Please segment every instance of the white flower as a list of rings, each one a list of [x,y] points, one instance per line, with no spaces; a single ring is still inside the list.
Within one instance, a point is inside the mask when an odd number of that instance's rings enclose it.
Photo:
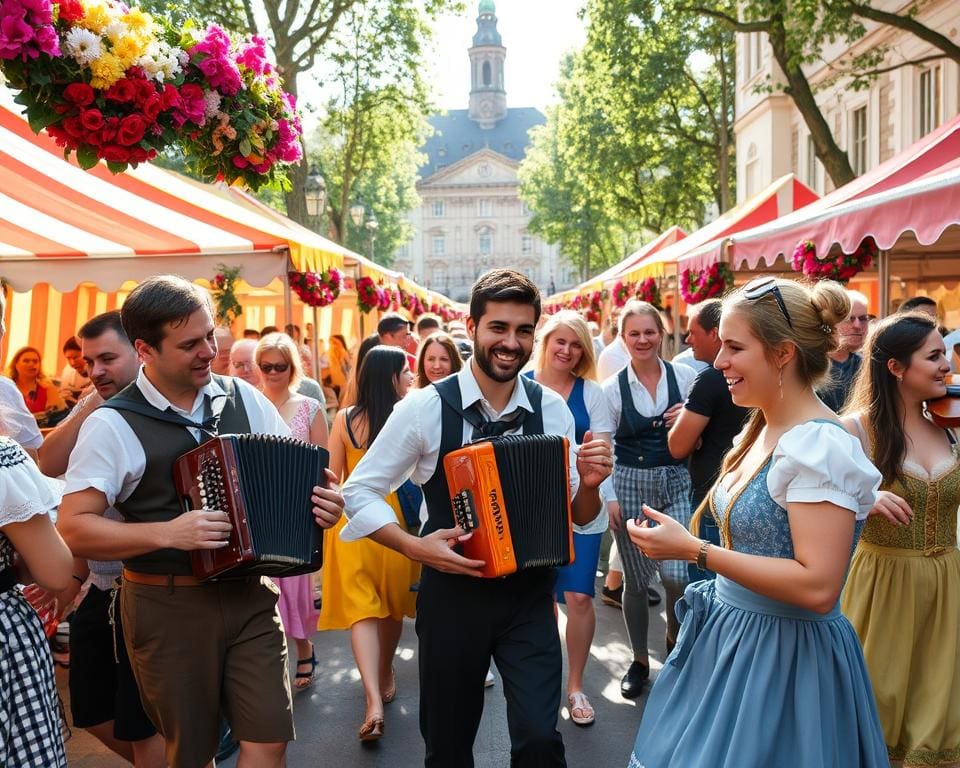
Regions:
[[[162,42],[158,43],[154,42],[150,44],[145,55],[136,62],[145,72],[149,79],[154,79],[161,83],[165,80],[173,79],[181,70],[180,57],[181,49]]]
[[[219,112],[222,100],[219,92],[212,90],[208,90],[204,92],[205,108],[205,118],[210,118]]]
[[[118,42],[129,34],[129,27],[124,23],[120,21],[114,21],[103,30],[103,34],[112,44],[116,45]]]
[[[87,66],[92,62],[100,58],[102,51],[101,37],[90,31],[76,26],[71,28],[64,38],[64,47],[67,53],[76,60],[80,66]]]

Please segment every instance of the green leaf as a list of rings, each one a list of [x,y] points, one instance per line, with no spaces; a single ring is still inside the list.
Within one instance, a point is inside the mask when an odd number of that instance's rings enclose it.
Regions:
[[[98,159],[96,151],[85,144],[77,149],[76,153],[78,165],[85,170],[87,170],[93,167],[98,163]]]
[[[252,148],[251,143],[246,137],[240,141],[239,146],[239,151],[243,157],[248,157],[252,152]]]
[[[119,174],[124,172],[128,168],[126,163],[107,161],[107,166],[110,171],[115,174]]]
[[[35,133],[39,133],[44,128],[59,121],[60,117],[49,105],[43,104],[35,106],[28,110],[28,120],[30,127]]]

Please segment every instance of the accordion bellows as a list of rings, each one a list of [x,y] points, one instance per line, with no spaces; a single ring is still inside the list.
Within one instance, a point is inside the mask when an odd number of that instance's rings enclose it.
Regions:
[[[218,509],[227,512],[233,528],[228,546],[220,549],[191,551],[191,564],[194,575],[202,579],[220,576],[230,578],[254,575],[287,576],[313,572],[322,567],[323,533],[313,516],[311,498],[313,486],[326,486],[325,472],[330,456],[325,449],[295,439],[266,435],[224,435],[209,440],[181,456],[174,466],[174,480],[183,509]]]
[[[455,523],[473,534],[462,544],[463,556],[484,561],[483,576],[491,578],[504,576],[523,569],[566,565],[573,561],[573,533],[571,511],[567,438],[554,435],[515,435],[473,444],[451,452],[445,456],[443,462]]]

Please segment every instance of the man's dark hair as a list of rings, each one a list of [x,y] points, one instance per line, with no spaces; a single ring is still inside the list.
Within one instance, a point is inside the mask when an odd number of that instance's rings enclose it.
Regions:
[[[694,305],[695,309],[693,315],[702,329],[708,333],[718,328],[722,309],[722,300],[714,298],[705,301],[699,304]]]
[[[541,313],[541,302],[539,289],[529,278],[517,271],[508,269],[493,269],[480,276],[471,288],[470,303],[470,316],[475,325],[479,324],[489,302],[511,302],[533,306],[535,313],[534,323],[538,321]]]
[[[128,338],[124,330],[121,320],[121,312],[118,310],[113,310],[97,315],[88,321],[78,330],[77,335],[80,339],[94,339],[98,338],[108,331],[112,330],[116,332],[118,338],[129,343]]]
[[[400,314],[396,313],[387,313],[380,318],[377,327],[377,334],[382,336],[383,334],[392,333],[403,327],[410,328],[412,323]]]
[[[165,326],[169,324],[175,327],[184,324],[193,313],[205,307],[213,317],[212,301],[208,292],[183,278],[175,275],[161,275],[149,278],[135,288],[128,296],[121,309],[121,321],[127,337],[132,343],[139,339],[158,350],[165,336]]]
[[[926,296],[915,296],[905,301],[898,307],[897,312],[908,312],[926,306],[931,306],[937,309],[937,302],[933,299]]]
[[[275,333],[279,331],[278,327],[274,325],[269,325],[262,328],[260,332],[261,337],[268,335],[271,333]]]
[[[72,350],[75,351],[81,351],[79,343],[76,336],[70,336],[64,343],[62,347],[62,352],[65,353]]]
[[[441,327],[439,320],[435,315],[429,314],[425,314],[420,316],[416,323],[416,328],[418,336],[424,338],[435,330],[439,330]]]

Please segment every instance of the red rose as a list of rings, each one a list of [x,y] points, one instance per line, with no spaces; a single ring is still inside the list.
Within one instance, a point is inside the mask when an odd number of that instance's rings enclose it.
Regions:
[[[63,120],[63,129],[67,135],[74,139],[82,138],[87,133],[87,129],[84,128],[79,117],[70,117]]]
[[[69,22],[76,22],[81,20],[84,15],[84,9],[80,0],[61,0],[58,2],[59,10],[59,19]]]
[[[87,106],[93,102],[95,97],[93,89],[87,83],[81,83],[75,82],[68,85],[64,90],[63,96],[67,101],[76,106],[81,107]]]
[[[150,123],[155,123],[161,111],[161,96],[154,94],[144,102],[142,106],[143,117]]]
[[[126,163],[130,161],[130,152],[127,148],[115,145],[110,145],[103,148],[100,154],[102,158],[109,162],[118,163]]]
[[[149,98],[157,93],[155,86],[151,82],[144,79],[137,79],[133,81],[136,89],[136,104],[141,107]]]
[[[116,138],[120,123],[120,118],[114,117],[109,117],[106,121],[101,133],[103,142],[108,143],[113,142]]]
[[[148,150],[138,147],[134,147],[130,149],[129,162],[134,163],[139,163],[148,161],[152,159],[156,156],[156,151],[152,149]]]
[[[181,99],[178,91],[172,84],[165,84],[162,92],[160,95],[161,107],[162,111],[166,111],[181,104]]]
[[[147,125],[146,121],[139,115],[130,115],[122,119],[117,135],[117,142],[124,146],[130,146],[136,144],[141,141],[144,135]]]
[[[137,94],[137,88],[134,82],[127,78],[116,81],[104,94],[104,97],[109,100],[121,103],[128,103],[134,100]]]
[[[84,129],[88,131],[98,131],[104,126],[104,118],[101,112],[97,109],[89,109],[83,111],[80,116],[80,121]]]

